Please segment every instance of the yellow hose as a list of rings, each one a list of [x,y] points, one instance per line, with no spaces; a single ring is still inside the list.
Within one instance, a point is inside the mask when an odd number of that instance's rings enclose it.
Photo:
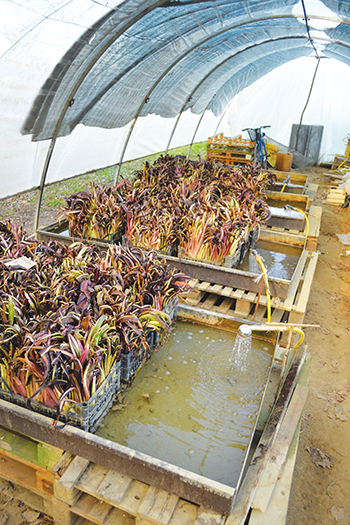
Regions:
[[[300,335],[300,337],[298,341],[294,347],[294,349],[296,349],[303,343],[305,336],[304,332],[300,329],[296,328],[291,329],[296,332]]]
[[[297,208],[294,208],[295,210],[300,212],[305,218],[306,224],[306,230],[305,235],[306,239],[308,237],[309,229],[309,221],[306,213],[303,211]]]
[[[307,239],[309,232],[309,221],[306,213],[302,210],[292,206],[288,205],[286,205],[285,208],[292,209],[299,212],[304,216],[306,223],[306,229],[305,236]]]
[[[281,190],[281,194],[282,193],[287,185],[290,181],[290,176],[288,175],[286,179],[283,182],[283,186]]]
[[[264,277],[266,291],[267,303],[267,322],[269,323],[271,320],[271,296],[270,292],[268,279],[265,266],[264,265],[261,256],[254,250],[252,250],[253,255],[260,266]]]

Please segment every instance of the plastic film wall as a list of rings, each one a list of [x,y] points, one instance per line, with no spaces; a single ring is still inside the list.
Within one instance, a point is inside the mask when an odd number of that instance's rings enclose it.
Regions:
[[[191,142],[200,117],[206,112],[195,136],[196,141],[205,140],[213,134],[220,121],[220,132],[237,135],[243,127],[271,124],[269,134],[281,142],[287,143],[292,123],[297,123],[309,94],[316,63],[321,62],[304,123],[325,125],[322,156],[343,151],[342,138],[347,135],[348,109],[338,110],[349,69],[350,2],[278,0],[262,1],[212,0],[135,0],[115,1],[72,0],[68,2],[57,0],[0,0],[2,16],[0,23],[0,95],[1,123],[0,159],[1,175],[0,198],[80,173],[165,149],[171,137],[170,148]],[[341,74],[333,83],[326,71],[335,71],[334,62]],[[305,8],[309,27],[305,23]]]

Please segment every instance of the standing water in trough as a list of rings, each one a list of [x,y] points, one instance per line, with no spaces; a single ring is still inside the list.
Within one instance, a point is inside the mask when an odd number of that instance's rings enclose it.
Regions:
[[[234,486],[240,474],[269,375],[274,345],[254,338],[251,350],[247,353],[244,370],[238,368],[232,358],[236,335],[235,333],[201,325],[177,321],[167,342],[155,352],[125,392],[125,396],[108,413],[97,434],[120,444],[230,486]]]

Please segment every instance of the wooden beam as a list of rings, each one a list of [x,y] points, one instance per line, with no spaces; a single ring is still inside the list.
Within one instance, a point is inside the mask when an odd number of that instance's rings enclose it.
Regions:
[[[130,476],[138,480],[162,489],[222,514],[227,514],[231,510],[235,487],[230,487],[144,454],[69,425],[53,428],[52,419],[0,399],[0,424],[6,428],[44,442],[108,468]]]
[[[274,490],[275,486],[285,462],[289,448],[301,418],[304,406],[308,393],[308,387],[297,384],[286,414],[281,425],[280,429],[271,449],[269,463],[262,476],[259,482],[256,493],[252,502],[252,507],[260,510],[265,513]]]
[[[257,274],[243,271],[236,269],[229,268],[202,263],[193,260],[181,259],[170,256],[163,256],[171,269],[175,268],[194,279],[200,281],[212,283],[225,287],[229,286],[233,288],[255,292],[259,293],[260,284],[255,282]],[[269,284],[272,295],[283,299],[287,297],[290,280],[269,277]]]
[[[249,525],[270,525],[274,523],[282,524],[286,523],[292,482],[298,447],[301,421],[300,421],[298,425],[286,458],[286,462],[284,466],[280,477],[276,483],[273,494],[265,513],[253,508],[249,520]]]
[[[244,525],[247,516],[253,502],[259,481],[270,458],[271,447],[275,440],[285,415],[296,384],[297,379],[306,357],[306,347],[300,347],[296,352],[281,389],[274,407],[262,435],[250,465],[239,489],[232,512],[226,521],[226,525]]]

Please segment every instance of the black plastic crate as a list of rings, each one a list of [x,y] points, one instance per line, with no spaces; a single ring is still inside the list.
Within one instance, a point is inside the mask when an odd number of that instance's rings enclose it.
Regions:
[[[178,306],[178,296],[176,295],[163,307],[162,311],[166,313],[169,317],[171,321],[171,323],[175,322],[176,318],[177,318]],[[158,345],[160,340],[160,336],[156,331],[154,334],[154,346]]]
[[[129,353],[130,354],[121,354],[120,358],[121,360],[121,381],[125,384],[130,385],[139,369],[142,367],[151,356],[153,348],[159,343],[160,337],[157,331],[150,331],[147,335],[148,348],[142,345],[139,349]],[[175,321],[177,315],[178,303],[178,296],[174,296],[167,304],[163,309],[163,310],[169,317],[172,323]]]
[[[0,390],[0,398],[20,406],[62,422],[68,424],[78,427],[85,431],[92,432],[96,431],[98,427],[109,410],[120,391],[121,369],[121,362],[117,361],[108,376],[89,401],[81,403],[74,403],[74,411],[71,409],[62,411],[58,418],[58,413],[57,408],[48,406],[36,401],[25,398],[12,392],[4,380],[0,378],[1,385]]]
[[[255,245],[259,238],[259,234],[260,232],[259,227],[255,227],[257,228],[252,229],[249,234],[246,242],[242,244],[241,249],[241,251],[239,263],[242,263],[246,253],[255,246]]]
[[[172,323],[176,320],[178,309],[178,296],[176,295],[163,307],[162,311],[166,313],[169,317]]]
[[[134,378],[137,372],[144,364],[148,360],[151,355],[151,351],[154,345],[154,335],[152,331],[147,334],[147,339],[148,347],[142,344],[139,349],[132,351],[127,354],[121,354],[120,358],[121,362],[121,381],[125,384],[130,385]]]

